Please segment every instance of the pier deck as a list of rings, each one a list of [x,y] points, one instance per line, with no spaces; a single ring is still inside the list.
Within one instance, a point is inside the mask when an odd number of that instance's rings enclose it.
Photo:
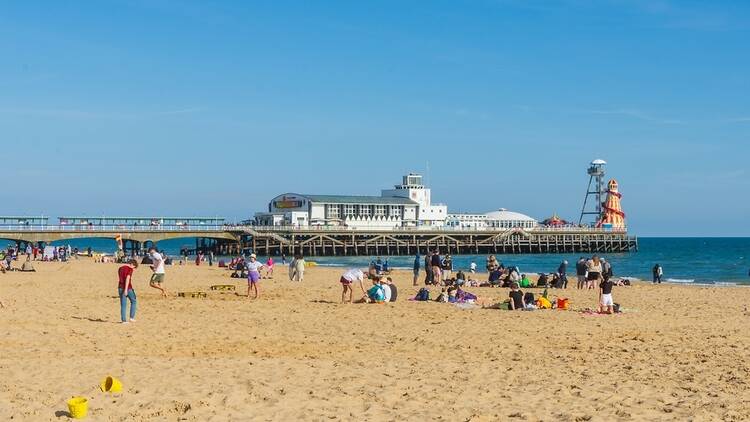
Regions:
[[[296,251],[308,256],[409,255],[437,248],[443,253],[458,254],[487,254],[491,253],[506,254],[559,253],[612,253],[636,251],[638,246],[637,239],[623,231],[617,232],[586,228],[549,228],[490,230],[465,230],[426,228],[407,228],[376,230],[365,230],[331,227],[286,228],[282,227],[263,227],[245,226],[232,229],[242,238],[243,246],[248,247],[260,255],[277,255],[283,253],[290,255]]]
[[[32,243],[81,238],[114,238],[118,236],[127,241],[141,243],[191,237],[214,240],[220,251],[237,251],[241,248],[249,248],[259,255],[273,255],[301,253],[307,256],[409,255],[437,248],[443,253],[467,254],[602,253],[614,253],[636,251],[638,246],[637,238],[624,232],[590,228],[550,228],[487,230],[473,230],[446,228],[435,228],[359,229],[325,226],[317,227],[253,226],[231,225],[199,227],[173,226],[87,226],[83,227],[43,225],[39,226],[0,226],[0,238]]]

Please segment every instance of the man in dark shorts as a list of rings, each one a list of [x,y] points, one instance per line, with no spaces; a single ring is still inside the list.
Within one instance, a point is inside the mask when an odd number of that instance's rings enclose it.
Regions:
[[[442,261],[439,254],[439,250],[435,249],[431,257],[431,266],[433,274],[433,278],[432,282],[436,285],[438,284],[442,284]]]

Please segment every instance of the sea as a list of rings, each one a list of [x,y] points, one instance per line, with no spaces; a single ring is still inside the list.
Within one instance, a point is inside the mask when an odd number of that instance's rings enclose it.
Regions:
[[[639,248],[637,252],[609,254],[600,254],[612,264],[615,276],[651,281],[651,268],[657,263],[661,265],[664,272],[663,281],[670,283],[726,285],[750,285],[750,238],[645,238],[639,238]],[[563,260],[569,261],[569,273],[574,272],[574,266],[579,257],[586,254],[546,254],[510,255],[497,254],[497,258],[507,266],[517,266],[524,273],[554,272]],[[375,256],[347,257],[305,257],[323,266],[344,267],[366,267]],[[54,242],[55,245],[68,245],[84,250],[90,246],[96,252],[112,253],[117,248],[114,240],[93,238]],[[178,256],[181,248],[186,247],[191,248],[195,246],[195,239],[184,238],[159,242],[157,246],[169,255]],[[468,269],[471,262],[476,262],[479,269],[484,270],[486,255],[453,255],[454,270]],[[383,257],[392,268],[412,268],[414,256]]]

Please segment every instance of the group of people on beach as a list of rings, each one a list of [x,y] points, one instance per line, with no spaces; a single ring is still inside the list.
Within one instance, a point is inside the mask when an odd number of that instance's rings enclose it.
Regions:
[[[341,303],[381,303],[396,302],[398,295],[398,290],[391,277],[380,274],[374,274],[370,273],[366,276],[362,270],[354,268],[348,270],[343,273],[339,281],[342,287]],[[362,293],[362,297],[354,302],[353,297],[353,287],[356,282]],[[371,286],[366,290],[364,284],[365,277],[371,281]]]

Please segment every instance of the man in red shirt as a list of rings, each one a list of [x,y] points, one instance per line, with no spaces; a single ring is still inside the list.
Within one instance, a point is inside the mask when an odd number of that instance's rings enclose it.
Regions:
[[[121,309],[121,320],[123,324],[127,324],[129,322],[135,322],[135,317],[137,304],[136,297],[132,284],[132,275],[134,271],[138,266],[138,262],[134,259],[132,259],[118,269],[119,282],[118,287]],[[130,302],[130,308],[129,319],[126,318],[127,304],[128,299]]]

